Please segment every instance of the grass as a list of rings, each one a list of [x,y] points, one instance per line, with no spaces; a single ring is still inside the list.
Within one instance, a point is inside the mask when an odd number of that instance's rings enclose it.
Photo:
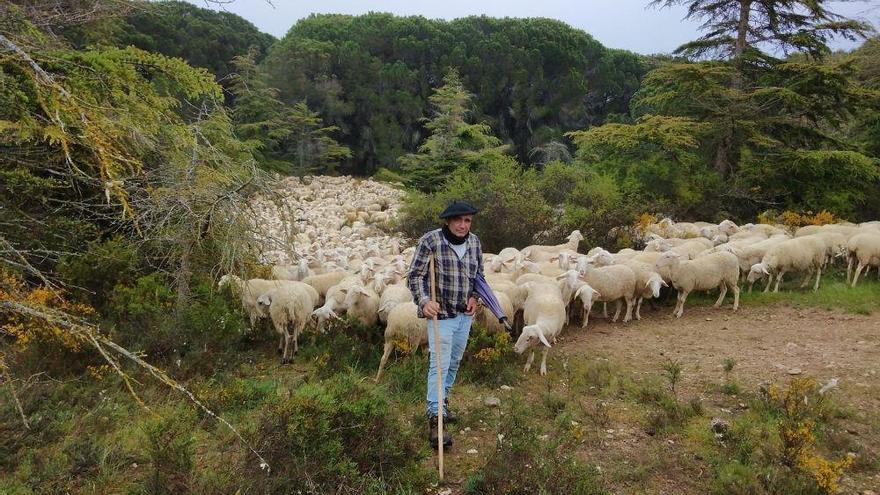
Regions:
[[[845,272],[836,269],[823,274],[819,290],[814,292],[810,288],[800,289],[802,276],[795,274],[786,276],[778,292],[762,293],[763,286],[761,281],[756,283],[752,293],[748,293],[746,288],[741,289],[740,306],[746,306],[784,304],[799,308],[814,307],[830,310],[841,310],[855,314],[868,315],[880,310],[880,283],[873,274],[867,278],[862,278],[854,289],[845,284]],[[686,306],[707,306],[713,304],[717,298],[717,291],[690,294]],[[732,295],[729,291],[724,305],[732,305]]]
[[[187,386],[237,427],[260,452],[275,451],[289,468],[274,470],[275,482],[260,470],[253,455],[224,427],[194,409],[180,397],[143,376],[138,387],[153,413],[138,408],[117,378],[65,377],[63,382],[43,378],[20,393],[32,429],[26,432],[5,387],[0,392],[0,493],[141,493],[161,491],[160,486],[191,493],[286,492],[285,479],[300,479],[302,474],[288,469],[302,462],[294,456],[305,455],[318,473],[327,470],[350,484],[331,487],[367,493],[425,493],[435,481],[431,453],[424,445],[424,390],[428,355],[394,353],[381,384],[371,384],[381,352],[381,330],[348,326],[320,335],[304,335],[294,365],[278,366],[272,336],[257,339],[247,350],[229,349],[230,359],[214,354],[216,361],[234,363],[207,373],[184,373]],[[582,488],[585,492],[754,493],[821,493],[805,489],[811,478],[797,478],[806,485],[790,485],[779,460],[779,411],[762,402],[754,384],[739,374],[734,360],[717,357],[725,372],[724,382],[696,394],[679,385],[700,371],[670,361],[645,375],[632,373],[632,366],[625,357],[568,354],[555,347],[549,358],[550,372],[546,377],[521,372],[524,357],[509,353],[509,344],[476,330],[451,401],[463,421],[450,429],[460,443],[448,453],[447,474],[458,483],[452,493],[524,493],[550,476],[557,485],[543,485],[550,492]],[[872,443],[880,421],[875,413],[828,406],[815,431],[816,452],[831,460],[841,460],[849,451],[858,455],[846,473],[867,487],[880,471],[877,448]],[[792,290],[801,280],[787,282],[785,292],[743,294],[742,305],[777,304],[838,309],[863,315],[880,309],[880,285],[873,276],[854,289],[846,288],[839,273],[826,277],[819,292]],[[344,429],[348,417],[372,426],[350,443]],[[537,465],[530,471],[517,455],[533,460],[557,456],[566,454],[561,466]],[[496,449],[498,433],[516,436],[516,452]],[[708,426],[712,417],[722,417],[731,426],[720,439]],[[398,471],[389,466],[406,463],[393,453],[404,448],[412,462]],[[696,294],[687,304],[712,304],[716,297]],[[490,395],[501,398],[501,408],[486,407],[482,399]],[[467,440],[480,455],[465,454],[464,428],[472,428]],[[863,436],[848,434],[841,424],[858,425]],[[401,431],[406,439],[390,441],[391,431]],[[514,478],[505,478],[513,465],[522,467]],[[282,425],[271,422],[281,411],[287,419]],[[323,442],[312,444],[299,430]],[[875,398],[880,389],[875,387],[864,391]],[[352,458],[341,455],[352,450],[362,454]],[[298,416],[303,409],[315,412],[313,416]],[[498,390],[501,384],[514,386],[512,391]],[[389,463],[378,462],[380,454],[389,457]],[[292,444],[303,454],[290,453]],[[341,407],[355,400],[357,407]]]

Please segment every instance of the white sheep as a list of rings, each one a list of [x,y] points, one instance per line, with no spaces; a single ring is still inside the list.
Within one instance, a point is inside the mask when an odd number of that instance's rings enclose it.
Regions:
[[[289,281],[258,279],[250,279],[246,281],[235,275],[228,274],[221,277],[218,283],[218,287],[222,289],[228,285],[233,287],[235,292],[239,297],[243,308],[249,317],[251,329],[255,329],[258,321],[267,316],[267,312],[262,306],[257,303],[257,298],[270,290],[286,285]]]
[[[394,284],[386,287],[380,297],[378,311],[378,319],[383,323],[387,322],[387,318],[391,310],[398,305],[413,300],[412,294],[407,286]]]
[[[720,307],[728,290],[734,290],[734,311],[738,310],[740,290],[738,286],[739,264],[737,257],[730,252],[717,252],[691,260],[682,260],[678,253],[668,252],[662,255],[655,265],[658,269],[668,266],[671,277],[671,282],[678,292],[677,297],[677,304],[673,314],[677,317],[681,317],[686,299],[690,292],[697,290],[710,290],[716,288],[720,289],[719,297],[715,304],[715,308]]]
[[[350,289],[355,286],[362,286],[363,283],[360,276],[356,275],[348,275],[327,290],[323,305],[313,311],[312,315],[317,319],[319,331],[323,331],[326,320],[337,317],[337,311],[341,312],[347,309],[346,302],[347,296]]]
[[[525,248],[520,252],[528,259],[535,262],[548,261],[555,255],[564,250],[577,252],[577,248],[580,242],[584,237],[579,230],[574,230],[569,234],[567,243],[556,245],[532,245]]]
[[[263,294],[257,298],[257,303],[267,308],[271,320],[276,331],[280,335],[279,349],[282,355],[281,360],[282,364],[289,362],[289,344],[293,339],[295,355],[298,351],[298,336],[310,320],[310,316],[318,299],[318,295],[314,288],[301,282],[292,282],[282,287],[273,289]],[[294,329],[291,336],[290,328]]]
[[[363,325],[368,327],[376,324],[378,318],[379,302],[380,298],[371,288],[356,284],[347,291],[344,307],[346,308],[346,314],[350,317],[356,319]]]
[[[384,348],[375,380],[377,382],[381,379],[385,365],[395,345],[402,341],[406,343],[412,352],[428,343],[427,326],[427,320],[423,318],[418,318],[416,304],[412,301],[396,305],[389,313],[384,334]]]
[[[850,274],[853,264],[856,264],[855,271],[852,276],[851,287],[855,287],[862,269],[871,266],[880,266],[880,233],[861,233],[850,238],[847,244],[848,255],[847,272],[847,282],[850,283]]]
[[[310,276],[314,275],[314,271],[309,268],[308,260],[304,258],[301,258],[297,265],[276,265],[272,267],[272,275],[274,279],[281,280],[301,281]]]
[[[808,273],[800,287],[805,287],[813,272],[817,274],[814,286],[814,291],[818,289],[821,276],[821,272],[827,257],[827,244],[822,238],[812,235],[801,236],[781,242],[768,249],[761,262],[755,265],[750,269],[749,282],[759,278],[758,274],[771,276],[763,292],[767,292],[774,276],[776,281],[773,292],[778,292],[779,285],[785,273],[799,271]]]
[[[588,265],[580,277],[594,289],[598,291],[597,300],[603,302],[609,302],[616,301],[616,312],[611,321],[617,321],[621,310],[621,300],[626,302],[626,311],[623,322],[629,322],[632,318],[632,314],[636,284],[635,275],[632,269],[624,265],[614,265],[599,267]],[[585,314],[583,320],[582,327],[586,327],[589,314]]]
[[[316,289],[319,294],[319,300],[318,304],[323,304],[327,293],[330,288],[336,285],[350,275],[347,271],[332,271],[325,273],[311,276],[304,279],[301,281]]]
[[[475,321],[483,326],[489,334],[494,334],[506,331],[505,327],[488,307],[482,306],[477,312],[475,316]],[[514,319],[515,313],[512,302],[507,294],[501,291],[492,290],[503,312],[510,323]]]
[[[633,260],[627,260],[619,264],[627,266],[632,269],[635,276],[635,319],[640,321],[640,308],[642,303],[645,298],[658,298],[661,287],[668,285],[659,274],[654,269],[652,264]],[[613,255],[607,251],[601,250],[594,256],[593,261],[596,266],[606,266],[617,264]]]
[[[534,345],[543,344],[540,374],[546,376],[546,358],[551,345],[562,330],[565,318],[565,305],[555,284],[547,284],[530,282],[521,286],[527,295],[524,305],[524,319],[525,325],[514,347],[516,353],[521,354]],[[534,359],[534,350],[531,351],[524,368],[525,373],[529,371]]]

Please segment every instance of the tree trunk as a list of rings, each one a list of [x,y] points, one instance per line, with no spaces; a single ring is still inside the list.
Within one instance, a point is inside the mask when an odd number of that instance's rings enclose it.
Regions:
[[[724,130],[724,134],[721,141],[716,149],[713,165],[715,169],[722,178],[727,178],[731,168],[730,159],[730,154],[733,143],[733,127],[728,127]]]
[[[740,90],[743,86],[743,78],[744,66],[743,57],[747,44],[747,39],[752,0],[740,0],[740,10],[737,31],[737,37],[734,48],[734,65],[735,71],[733,84],[735,89]]]

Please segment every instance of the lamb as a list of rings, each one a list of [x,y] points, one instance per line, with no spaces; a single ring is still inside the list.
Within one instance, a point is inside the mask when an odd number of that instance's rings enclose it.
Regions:
[[[716,308],[721,306],[728,289],[732,289],[734,293],[734,312],[738,309],[740,292],[738,287],[739,263],[736,256],[728,252],[717,252],[691,260],[682,260],[680,254],[669,252],[662,255],[655,266],[658,268],[669,267],[672,284],[677,290],[677,303],[674,314],[677,318],[681,317],[686,299],[689,293],[695,290],[710,290],[718,287],[720,291],[719,297],[715,304]]]
[[[565,316],[565,305],[558,291],[554,289],[556,284],[547,284],[530,282],[523,285],[523,289],[527,294],[524,306],[524,319],[525,325],[514,347],[516,353],[521,354],[534,345],[543,344],[542,357],[540,372],[542,376],[546,375],[546,358],[552,342],[555,343],[557,337],[563,328]],[[530,354],[524,368],[525,373],[529,371],[534,359],[534,349]]]
[[[809,235],[784,241],[770,248],[760,262],[751,268],[749,278],[750,282],[757,278],[759,273],[771,276],[763,292],[768,292],[774,274],[777,280],[773,291],[778,293],[778,288],[785,273],[793,271],[806,271],[807,275],[800,287],[804,288],[813,272],[817,273],[813,291],[817,290],[820,282],[821,272],[826,260],[827,247],[825,241],[818,236]]]
[[[850,283],[850,274],[853,263],[857,263],[856,268],[852,276],[851,287],[855,287],[862,269],[871,266],[880,266],[880,232],[876,233],[865,233],[854,235],[847,243],[848,256],[847,273],[847,282]]]
[[[384,333],[384,348],[375,380],[376,383],[381,379],[385,365],[396,343],[405,340],[412,352],[428,343],[427,326],[427,319],[417,317],[417,305],[411,301],[395,306],[388,314],[387,323]]]
[[[290,361],[289,352],[289,345],[292,338],[294,345],[293,354],[298,353],[298,337],[310,319],[310,315],[319,297],[317,291],[312,287],[301,282],[292,282],[282,287],[275,288],[263,294],[257,298],[258,304],[267,308],[271,320],[276,331],[280,335],[279,350],[282,355],[280,363],[284,364]],[[289,331],[289,327],[293,327],[293,336]]]
[[[616,311],[612,321],[617,321],[621,308],[621,298],[626,302],[626,312],[623,322],[629,322],[632,318],[632,313],[636,283],[634,271],[626,265],[615,265],[600,267],[588,265],[585,271],[581,274],[581,278],[595,290],[598,291],[597,300],[604,302],[616,301]],[[586,327],[589,314],[585,314],[583,320],[582,327]]]

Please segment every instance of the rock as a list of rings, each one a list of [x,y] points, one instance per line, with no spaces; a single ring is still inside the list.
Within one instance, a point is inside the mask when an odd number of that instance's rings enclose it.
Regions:
[[[729,431],[730,425],[727,421],[717,417],[710,420],[710,426],[713,432],[718,436],[723,437]]]
[[[488,406],[489,407],[496,407],[500,406],[500,399],[497,399],[499,398],[493,396],[489,396],[484,399],[484,405]]]
[[[467,454],[478,454],[478,451],[475,449],[469,449],[467,452]]]
[[[791,368],[786,372],[790,375],[799,375],[803,373],[801,369],[799,368]]]
[[[507,385],[501,385],[500,388],[501,390],[508,391],[513,389],[514,388]]]
[[[708,321],[712,321],[712,318],[707,318],[704,320]]]

